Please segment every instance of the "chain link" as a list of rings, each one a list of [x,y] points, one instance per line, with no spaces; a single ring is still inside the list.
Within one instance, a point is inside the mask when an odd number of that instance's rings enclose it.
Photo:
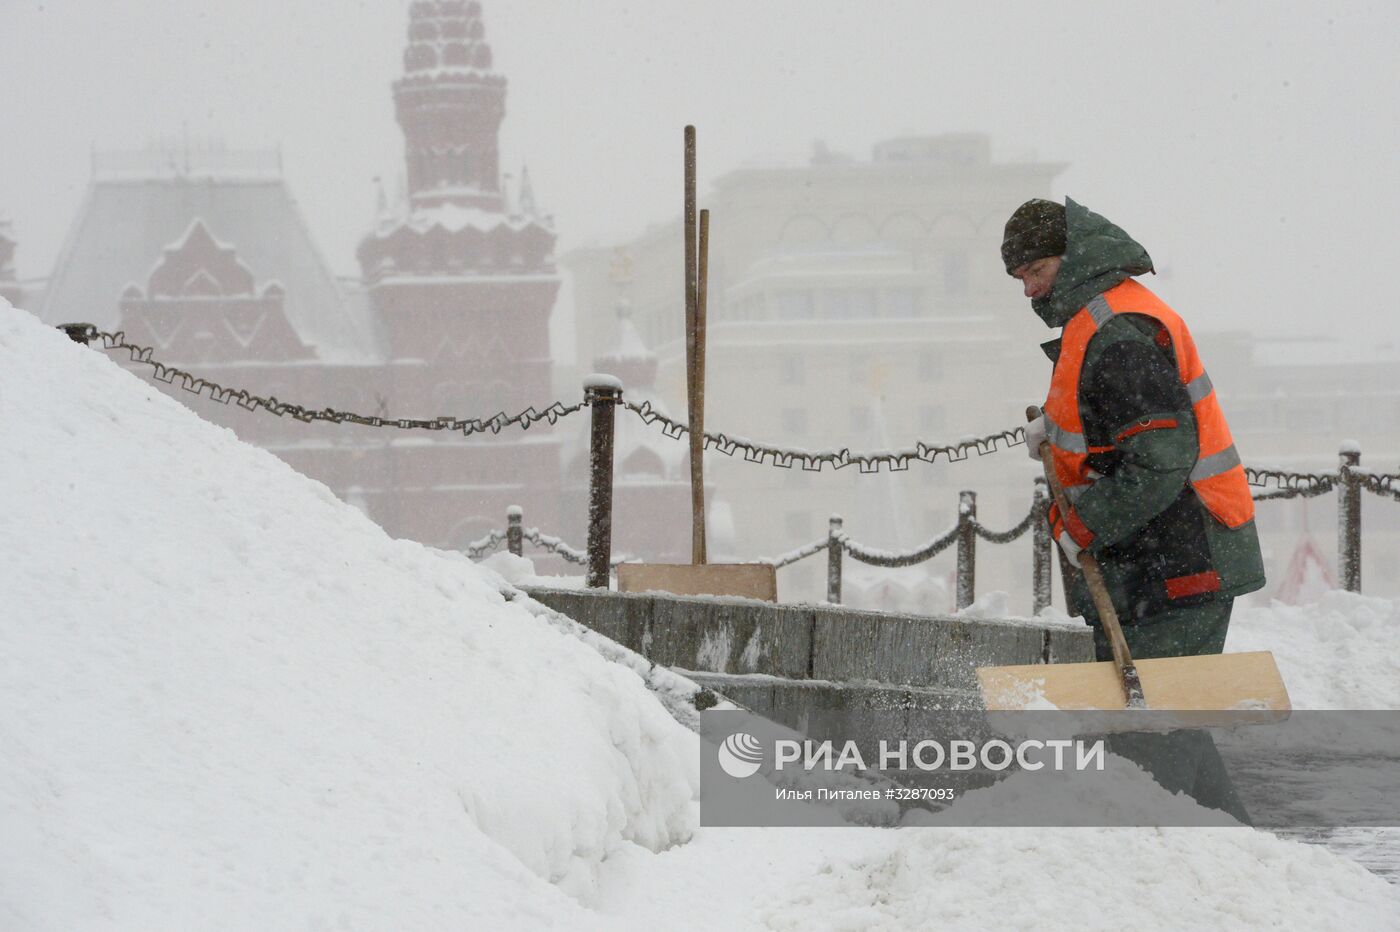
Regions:
[[[1266,489],[1272,479],[1278,489],[1291,490],[1304,490],[1314,495],[1331,490],[1339,479],[1339,474],[1334,472],[1320,473],[1297,473],[1263,467],[1251,467],[1246,466],[1245,470],[1248,484]]]
[[[779,569],[795,563],[801,560],[827,550],[829,546],[829,538],[824,538],[776,557],[769,557],[759,558],[756,562],[770,564]]]
[[[1013,528],[1004,532],[993,532],[980,523],[974,520],[972,524],[976,534],[983,539],[995,544],[1006,544],[1014,541],[1026,533],[1032,526],[1036,518],[1043,513],[1043,509],[1033,504],[1025,517]]]
[[[563,542],[560,538],[542,533],[537,526],[523,530],[522,539],[528,541],[541,549],[555,553],[568,562],[578,565],[586,565],[588,561],[587,553],[576,549]]]
[[[1354,473],[1359,486],[1381,497],[1389,497],[1400,503],[1400,474],[1372,474],[1358,471]]]
[[[151,366],[156,379],[166,384],[176,385],[191,393],[204,395],[221,404],[234,402],[250,412],[260,408],[280,417],[289,416],[304,423],[321,422],[358,424],[362,426],[461,432],[465,436],[488,431],[495,435],[506,427],[515,426],[525,429],[543,420],[551,424],[584,408],[585,404],[566,405],[556,401],[539,412],[532,406],[512,416],[502,412],[486,419],[441,417],[428,419],[370,416],[329,408],[315,410],[269,397],[256,396],[245,390],[228,388],[155,360],[152,348],[126,343],[124,332],[107,333],[90,326],[75,330],[86,341],[100,338],[105,350],[127,350],[132,361]],[[65,329],[78,327],[65,324]]]
[[[790,468],[796,464],[808,471],[820,471],[829,464],[834,470],[856,465],[861,473],[878,473],[882,464],[893,472],[907,470],[914,460],[933,463],[940,454],[949,462],[966,460],[972,451],[982,456],[1025,442],[1024,428],[1017,427],[978,438],[970,438],[953,445],[932,445],[919,441],[914,447],[892,452],[854,453],[847,449],[820,453],[799,449],[784,449],[721,433],[704,433],[705,447],[732,457],[740,451],[747,462],[758,463],[768,462],[780,468]],[[648,400],[638,403],[624,400],[623,405],[649,425],[659,423],[665,436],[678,440],[689,432],[688,426],[656,410]]]
[[[1311,487],[1287,488],[1253,493],[1252,498],[1257,502],[1303,498],[1312,498],[1327,494],[1334,490],[1332,485],[1318,485]]]
[[[463,549],[467,556],[472,559],[477,559],[488,553],[494,552],[506,538],[506,533],[498,530],[493,530],[485,536],[476,541],[468,543]]]
[[[545,534],[535,527],[522,530],[522,540],[560,556],[567,562],[579,565],[586,565],[588,561],[586,552],[572,547],[557,537]],[[496,529],[478,540],[468,543],[462,550],[470,559],[477,559],[498,549],[508,538],[507,532]],[[611,559],[610,566],[615,567],[634,558],[625,555]]]
[[[865,564],[889,568],[899,568],[911,566],[927,561],[957,541],[959,529],[955,524],[948,532],[930,542],[918,550],[902,554],[898,554],[866,548],[850,540],[844,534],[840,536],[841,547],[854,559]]]

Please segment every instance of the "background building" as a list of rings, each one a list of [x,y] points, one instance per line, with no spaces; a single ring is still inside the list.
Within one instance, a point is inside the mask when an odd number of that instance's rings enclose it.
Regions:
[[[500,181],[498,133],[505,110],[506,80],[494,72],[478,3],[420,1],[411,5],[403,75],[393,86],[396,117],[405,139],[406,190],[396,204],[381,195],[371,229],[358,248],[362,279],[342,282],[330,274],[283,179],[277,151],[243,152],[183,140],[139,152],[94,153],[90,187],[46,288],[25,293],[13,279],[13,233],[0,224],[0,292],[32,307],[49,323],[86,321],[155,350],[154,358],[219,384],[301,405],[392,417],[492,417],[553,401],[549,323],[558,290],[552,219],[537,209],[525,171],[517,191],[507,192]],[[455,550],[503,525],[508,505],[523,505],[527,522],[581,546],[585,534],[584,481],[573,446],[567,476],[561,437],[587,434],[586,412],[556,429],[546,423],[471,436],[280,419],[162,386],[201,414],[274,453],[356,505],[392,534]],[[616,506],[625,525],[618,547],[665,554],[689,532],[642,520],[669,494],[684,492],[639,455],[625,464]]]

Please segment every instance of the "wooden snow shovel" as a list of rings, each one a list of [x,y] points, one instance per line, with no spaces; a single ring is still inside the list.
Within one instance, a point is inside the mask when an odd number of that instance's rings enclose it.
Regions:
[[[623,563],[618,565],[618,589],[625,592],[661,591],[679,595],[726,595],[776,602],[776,568],[768,563],[716,564],[707,561],[704,495],[703,455],[704,437],[704,392],[709,210],[701,210],[696,224],[696,132],[694,126],[684,127],[685,306],[686,316],[687,399],[692,511],[692,562],[688,564],[645,564]]]
[[[1086,663],[1050,664],[978,668],[977,677],[989,711],[1011,711],[1052,706],[1069,710],[1106,710],[1147,709],[1193,713],[1244,712],[1253,714],[1230,716],[1230,723],[1263,723],[1284,720],[1292,707],[1271,651],[1133,660],[1097,562],[1091,554],[1082,551],[1079,564],[1113,652],[1113,661]],[[1069,513],[1067,500],[1052,466],[1050,444],[1043,441],[1040,451],[1047,479],[1061,514]],[[1028,421],[1041,415],[1034,405],[1027,410]]]

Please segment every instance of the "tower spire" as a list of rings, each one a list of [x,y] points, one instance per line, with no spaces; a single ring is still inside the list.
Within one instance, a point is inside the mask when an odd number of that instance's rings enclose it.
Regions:
[[[504,115],[506,79],[492,71],[492,51],[486,40],[480,3],[466,0],[417,0],[411,5],[403,77],[394,84],[395,113],[404,134],[410,199],[415,206],[433,206],[446,203],[497,211],[504,207],[499,175],[498,130]]]

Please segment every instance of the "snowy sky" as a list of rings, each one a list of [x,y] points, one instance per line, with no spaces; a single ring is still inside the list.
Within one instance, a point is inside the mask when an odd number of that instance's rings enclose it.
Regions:
[[[484,0],[487,36],[509,84],[502,169],[528,162],[541,206],[556,214],[561,250],[631,234],[677,213],[680,127],[688,121],[700,126],[701,184],[752,159],[804,162],[815,139],[868,159],[871,144],[894,135],[971,131],[991,133],[997,158],[1037,157],[1070,163],[1053,193],[1068,194],[1113,218],[1144,242],[1170,277],[1170,298],[1198,327],[1347,334],[1370,343],[1400,342],[1400,319],[1388,287],[1374,297],[1372,281],[1397,252],[1400,192],[1393,155],[1400,138],[1400,5],[1389,3],[937,3],[889,0],[858,6],[830,0],[708,0],[704,5],[671,0]],[[221,136],[231,147],[282,144],[288,181],[330,263],[339,272],[355,272],[353,250],[373,211],[373,176],[396,177],[402,156],[388,85],[400,73],[407,0],[122,0],[0,0],[0,81],[6,142],[0,153],[0,207],[15,223],[20,277],[46,276],[89,179],[89,148],[138,147],[161,135]],[[1019,292],[1008,282],[1008,307],[1023,307]]]

